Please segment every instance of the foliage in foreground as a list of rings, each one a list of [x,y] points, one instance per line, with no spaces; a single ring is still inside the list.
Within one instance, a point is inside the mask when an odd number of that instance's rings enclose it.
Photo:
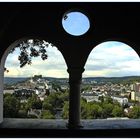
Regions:
[[[36,95],[35,95],[31,97],[27,100],[27,103],[20,103],[20,100],[12,95],[10,94],[5,94],[4,97],[4,117],[13,118],[37,118],[37,116],[29,114],[28,115],[28,111],[32,108],[37,110],[38,109],[42,110],[41,115],[40,113],[40,118],[45,119],[55,119],[56,111],[58,109],[62,109],[62,116],[60,116],[64,119],[68,119],[69,115],[69,107],[68,96],[68,92],[64,93],[60,93],[50,94],[44,101],[40,101],[37,97]],[[103,119],[115,117],[128,117],[134,119],[139,119],[140,117],[140,107],[138,106],[134,106],[128,114],[126,115],[123,110],[125,109],[117,102],[113,102],[113,100],[109,97],[105,99],[100,99],[103,101],[101,102],[88,102],[83,98],[81,98],[81,119]]]

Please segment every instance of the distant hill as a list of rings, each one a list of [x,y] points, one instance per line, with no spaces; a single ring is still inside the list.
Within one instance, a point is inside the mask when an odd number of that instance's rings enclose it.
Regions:
[[[89,81],[105,82],[111,82],[115,83],[126,82],[135,81],[139,81],[140,83],[140,76],[125,76],[123,77],[91,77],[83,78],[84,80]]]
[[[25,80],[29,79],[29,77],[25,78],[27,77],[19,77],[21,78],[17,77],[4,77],[4,84],[12,85],[20,82],[27,81]],[[42,77],[45,79],[52,82],[52,81],[56,81],[56,82],[64,80],[68,80],[68,78],[61,78],[47,77]]]
[[[138,81],[140,82],[140,76],[125,76],[123,77],[91,77],[83,78],[84,80],[89,81],[105,82],[111,82],[116,83],[121,82],[125,81],[123,82]],[[17,83],[20,82],[27,80],[28,78],[23,77],[19,78],[20,77],[13,77],[15,78],[11,77],[5,77],[4,80],[4,84],[12,85]],[[64,82],[68,81],[68,78],[62,78],[46,77],[42,77],[45,78],[47,80],[52,82],[53,81],[59,82],[62,81]]]
[[[15,77],[17,78],[13,77],[15,78],[11,77],[4,77],[4,84],[12,85],[17,83],[20,82],[27,80],[27,78],[23,78]]]

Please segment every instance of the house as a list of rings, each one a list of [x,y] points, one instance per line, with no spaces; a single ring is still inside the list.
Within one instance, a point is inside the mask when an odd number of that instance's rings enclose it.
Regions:
[[[124,97],[116,96],[111,96],[111,98],[115,101],[119,102],[121,106],[122,105],[123,106],[128,104],[128,98]]]

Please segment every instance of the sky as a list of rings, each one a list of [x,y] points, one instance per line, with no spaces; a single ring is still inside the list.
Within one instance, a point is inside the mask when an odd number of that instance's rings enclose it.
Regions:
[[[67,77],[68,79],[67,67],[64,59],[62,55],[59,50],[55,47],[53,47],[49,46],[47,49],[48,59],[43,61],[40,57],[34,58],[32,60],[32,64],[30,65],[25,65],[24,67],[20,68],[19,61],[18,62],[19,49],[16,49],[15,52],[12,53],[8,55],[7,60],[6,58],[5,67],[9,70],[8,74],[7,72],[5,72],[5,76],[8,77],[30,77],[34,75],[41,75],[51,77],[56,77],[60,78],[63,77]]]
[[[88,18],[83,13],[79,12],[71,12],[65,15],[68,17],[65,19],[63,17],[62,21],[62,25],[65,31],[70,34],[73,35],[78,36],[83,34],[87,32],[90,26],[90,23]]]
[[[121,42],[111,41],[107,41],[109,42],[105,42],[98,45],[93,49],[88,58],[87,62],[85,66],[85,71],[83,75],[86,77],[93,76],[97,77],[99,76],[109,77],[113,77],[132,76],[139,76],[140,74],[140,59],[136,52],[129,46],[128,45]]]
[[[111,77],[132,76],[136,76],[140,75],[140,61],[139,57],[135,51],[129,46],[123,43],[114,41],[108,41],[110,42],[105,42],[95,47],[91,52],[86,63],[85,68],[85,72],[83,73],[83,77],[91,77],[91,76],[95,77],[99,76],[100,77],[104,76],[105,77]],[[5,67],[8,68],[9,72],[5,72],[5,76],[8,77],[30,77],[34,75],[38,75],[42,74],[44,76],[57,77],[59,78],[64,77],[68,78],[67,67],[65,63],[65,61],[62,55],[59,50],[55,47],[48,47],[47,50],[48,55],[48,59],[44,61],[39,57],[40,58],[33,58],[32,63],[32,65],[26,65],[25,67],[21,68],[20,69],[19,64],[18,57],[19,51],[17,50],[11,54],[9,54],[7,58],[5,63]]]
[[[87,62],[85,66],[85,72],[83,73],[83,77],[111,77],[132,76],[139,76],[140,74],[140,61],[139,57],[135,51],[129,46],[123,43],[114,41],[108,41],[110,42],[105,42],[100,44],[93,49],[90,54],[88,58]],[[5,67],[8,68],[9,72],[7,74],[5,71],[5,77],[30,77],[34,75],[40,75],[52,77],[63,78],[65,77],[68,78],[67,67],[64,59],[62,55],[58,50],[56,47],[48,47],[47,50],[48,58],[45,62],[40,58],[34,58],[32,61],[32,65],[26,65],[25,67],[21,68],[19,66],[18,56],[20,51],[17,49],[11,54],[9,54],[7,58],[5,63]],[[82,34],[88,30],[90,26],[90,24],[88,18],[76,12],[74,12],[70,14],[67,14],[68,16],[66,20],[62,19],[62,23],[63,27],[65,27],[69,33],[77,36]]]

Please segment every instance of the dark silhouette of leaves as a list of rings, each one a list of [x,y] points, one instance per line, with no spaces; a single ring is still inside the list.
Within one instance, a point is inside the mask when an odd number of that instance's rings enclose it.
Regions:
[[[53,47],[54,45],[44,41],[43,40],[41,41],[37,39],[29,39],[31,40],[23,41],[19,44],[16,47],[17,48],[19,48],[21,52],[20,53],[18,57],[18,59],[20,63],[20,67],[24,67],[26,65],[31,65],[32,63],[32,58],[35,57],[39,57],[39,56],[43,59],[41,60],[46,60],[48,57],[46,49],[49,45]],[[15,48],[12,50],[11,51],[12,54],[15,50]]]
[[[69,17],[67,15],[64,15],[64,20],[65,20]]]

